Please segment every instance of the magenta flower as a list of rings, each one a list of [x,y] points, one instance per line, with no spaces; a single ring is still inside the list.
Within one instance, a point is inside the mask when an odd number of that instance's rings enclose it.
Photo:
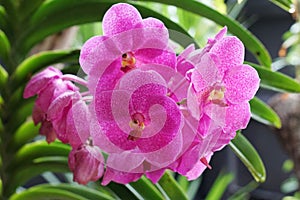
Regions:
[[[155,171],[165,167],[176,160],[181,149],[182,141],[181,129],[182,127],[182,115],[175,101],[171,98],[167,96],[168,88],[165,81],[157,72],[150,70],[145,71],[136,69],[125,74],[121,79],[116,88],[112,91],[101,91],[101,88],[96,88],[95,104],[94,107],[97,126],[91,125],[96,130],[90,130],[95,144],[112,156],[108,156],[107,165],[115,170],[133,173],[143,173],[147,171]]]
[[[96,36],[87,41],[82,48],[80,56],[80,63],[82,68],[89,76],[89,88],[91,93],[94,94],[95,87],[100,81],[102,90],[112,90],[117,82],[123,75],[125,73],[133,69],[138,68],[143,64],[154,63],[169,66],[175,69],[176,61],[176,55],[174,51],[168,47],[169,38],[168,31],[162,22],[153,18],[142,19],[138,11],[132,6],[128,4],[120,3],[111,7],[104,16],[103,21],[103,28],[104,36]]]
[[[68,142],[68,140],[65,131],[66,127],[65,125],[66,115],[71,106],[73,100],[78,98],[78,88],[71,82],[63,79],[62,73],[58,70],[52,67],[45,68],[46,69],[32,77],[32,78],[26,86],[23,96],[26,98],[36,95],[38,96],[35,103],[32,116],[35,124],[41,123],[40,134],[46,136],[47,143],[53,142],[57,137],[64,142]]]
[[[69,155],[69,166],[71,170],[73,173],[73,180],[81,184],[87,185],[86,184],[90,181],[96,181],[100,178],[102,177],[104,170],[104,158],[102,154],[100,149],[98,147],[88,143],[89,144],[84,144],[80,146],[76,149],[72,149],[71,153]]]
[[[250,119],[250,107],[248,101],[253,98],[259,86],[260,81],[256,70],[248,65],[243,64],[244,52],[244,47],[238,38],[231,36],[223,37],[226,31],[226,27],[218,34],[214,40],[210,40],[206,48],[200,54],[199,63],[194,63],[195,68],[191,73],[191,82],[192,84],[188,96],[188,106],[194,117],[201,119],[208,119],[213,121],[210,126],[202,130],[202,135],[207,134],[207,129],[212,125],[221,127],[225,134],[229,134],[238,130],[246,128],[247,125]],[[203,122],[202,127],[203,125],[208,122]]]
[[[179,57],[177,67],[178,71],[184,74],[191,83],[187,95],[187,109],[191,116],[190,119],[198,119],[197,131],[198,135],[194,139],[192,143],[189,147],[176,162],[178,164],[172,166],[172,169],[188,177],[189,180],[197,178],[206,167],[211,168],[209,161],[213,153],[223,148],[229,141],[235,137],[235,131],[246,128],[251,116],[250,107],[248,101],[253,98],[259,86],[259,78],[257,73],[252,67],[243,64],[244,54],[244,47],[238,38],[230,36],[224,36],[226,33],[226,27],[218,33],[214,39],[210,39],[204,49],[195,51],[193,46],[188,47]]]

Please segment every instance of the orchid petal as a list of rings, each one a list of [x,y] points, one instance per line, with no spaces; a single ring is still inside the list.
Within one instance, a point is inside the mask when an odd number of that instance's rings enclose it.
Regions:
[[[107,167],[101,184],[105,186],[106,185],[110,183],[112,181],[122,184],[126,184],[130,182],[133,182],[139,179],[143,174],[141,173],[131,173],[120,171],[115,170],[111,168]]]
[[[248,102],[244,102],[236,105],[232,105],[227,108],[226,115],[226,126],[224,130],[225,133],[231,133],[241,129],[245,129],[250,120],[251,117],[250,106]]]
[[[28,98],[37,94],[42,90],[47,87],[47,86],[53,79],[58,78],[62,76],[62,73],[57,69],[53,67],[49,67],[32,77],[31,79],[26,86],[24,90],[23,96],[24,98]]]
[[[220,63],[218,66],[220,72],[224,72],[231,68],[231,67],[239,65],[242,65],[244,58],[244,46],[243,44],[237,37],[233,36],[228,36],[221,39],[214,44],[210,51],[210,53],[212,53],[216,55],[219,59]]]
[[[239,65],[241,66],[236,66],[230,69],[226,74],[224,78],[224,82],[226,89],[225,94],[225,98],[234,104],[249,100],[253,98],[255,94],[259,87],[259,84],[260,80],[257,71],[253,68],[248,65]]]
[[[104,35],[111,36],[119,33],[125,31],[132,29],[134,26],[142,21],[141,15],[140,14],[136,8],[128,4],[123,3],[119,3],[112,6],[105,14],[103,18],[103,23],[102,21],[103,31]]]

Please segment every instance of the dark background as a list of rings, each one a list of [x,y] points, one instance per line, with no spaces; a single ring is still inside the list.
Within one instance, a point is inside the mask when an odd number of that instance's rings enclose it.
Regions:
[[[250,199],[256,200],[260,199],[273,200],[282,199],[282,197],[286,195],[281,192],[280,187],[283,181],[290,177],[290,174],[283,172],[282,167],[283,162],[288,158],[278,141],[278,140],[275,134],[269,127],[252,120],[247,129],[242,132],[249,140],[257,150],[261,157],[265,165],[267,172],[267,180],[251,193]],[[273,59],[278,57],[278,52],[283,41],[282,36],[290,27],[294,22],[292,16],[288,13],[267,0],[248,0],[244,8],[241,13],[243,20],[248,21],[251,23],[248,28],[257,38],[259,38],[269,51]],[[210,188],[213,182],[216,178],[221,169],[225,169],[234,173],[236,178],[228,188],[223,199],[227,199],[231,195],[239,189],[253,180],[252,177],[246,168],[233,153],[229,147],[226,148],[215,154],[211,162],[214,170],[206,170],[203,176],[203,181],[199,189],[196,199],[204,199]],[[267,102],[271,96],[275,94],[274,92],[262,89],[258,91],[257,96],[264,101]],[[293,67],[286,67],[281,71],[290,75],[293,75]],[[256,62],[255,58],[247,51],[245,60],[253,62]]]

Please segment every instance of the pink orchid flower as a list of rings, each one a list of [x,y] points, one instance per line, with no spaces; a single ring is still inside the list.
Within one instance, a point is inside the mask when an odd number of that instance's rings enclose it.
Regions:
[[[136,173],[143,173],[147,171],[155,171],[165,167],[176,160],[177,156],[180,152],[182,143],[182,136],[181,132],[182,124],[182,115],[175,101],[171,98],[167,96],[168,88],[164,79],[156,72],[152,70],[142,71],[144,70],[135,69],[125,74],[117,85],[117,88],[112,91],[101,91],[101,88],[96,88],[95,105],[95,120],[97,124],[92,126],[95,130],[90,131],[92,135],[95,145],[113,156],[108,156],[107,165],[115,170]]]
[[[214,152],[223,148],[229,141],[235,137],[235,131],[246,128],[251,116],[250,107],[248,101],[253,98],[259,86],[260,81],[257,73],[253,68],[248,65],[243,64],[244,54],[244,46],[238,38],[231,36],[224,36],[226,33],[226,27],[218,33],[214,39],[210,39],[204,49],[200,50],[195,50],[193,46],[188,47],[178,58],[177,70],[186,75],[187,79],[191,82],[187,96],[187,109],[193,118],[199,120],[197,130],[198,136],[194,138],[194,142],[178,161],[178,165],[172,169],[186,176],[191,180],[197,178],[206,167],[211,168],[209,161]]]
[[[104,35],[91,38],[82,47],[79,61],[84,72],[89,75],[89,89],[92,95],[95,93],[95,86],[101,81],[103,91],[104,90],[112,90],[119,79],[127,72],[138,67],[143,64],[154,63],[169,66],[175,69],[176,61],[176,54],[168,45],[169,38],[168,31],[162,22],[153,18],[142,19],[140,13],[131,5],[123,3],[119,3],[111,7],[105,14],[102,22]]]
[[[79,97],[75,96],[78,95],[78,88],[71,82],[67,80],[63,80],[63,75],[58,69],[51,67],[46,68],[46,69],[32,77],[32,78],[26,86],[23,96],[26,98],[36,95],[38,96],[35,102],[33,113],[32,117],[35,124],[41,123],[40,134],[45,135],[48,143],[53,142],[57,137],[64,142],[68,142],[65,132],[66,125],[65,124],[66,115],[71,106],[71,101]]]
[[[260,79],[255,69],[248,65],[243,64],[244,54],[244,47],[241,41],[237,38],[233,36],[229,36],[223,37],[226,32],[226,28],[223,28],[214,40],[209,40],[207,47],[204,48],[203,52],[194,55],[200,62],[194,63],[195,67],[191,72],[191,85],[188,96],[188,106],[194,117],[195,117],[201,120],[204,116],[214,122],[210,124],[222,127],[223,131],[228,134],[237,131],[237,130],[246,128],[251,116],[250,107],[248,101],[253,98],[259,86]],[[209,126],[203,130],[202,134],[205,135],[205,132]]]
[[[72,149],[71,153],[69,155],[69,166],[71,170],[73,173],[73,180],[78,183],[86,185],[89,181],[96,181],[101,178],[104,172],[104,158],[99,148],[89,143],[85,144],[83,144],[76,149]]]

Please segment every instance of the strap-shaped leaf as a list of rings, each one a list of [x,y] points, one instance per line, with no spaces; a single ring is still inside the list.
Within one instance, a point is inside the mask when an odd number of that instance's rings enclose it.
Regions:
[[[28,28],[24,32],[17,42],[18,47],[22,54],[26,53],[32,46],[43,39],[47,36],[71,26],[91,22],[100,21],[105,12],[113,3],[113,1],[82,0],[80,1],[66,0],[62,1],[58,0],[54,0],[52,1],[45,1],[37,10],[32,16],[28,24]],[[73,11],[71,12],[66,12],[66,10]]]
[[[162,177],[159,181],[158,183],[159,185],[164,191],[169,198],[173,200],[188,200],[188,198],[186,194],[174,178],[170,171],[166,171]]]
[[[159,191],[151,182],[151,181],[144,177],[143,177],[138,180],[138,181],[130,183],[129,185],[142,197],[145,199],[150,199],[148,200],[154,199],[159,200],[163,200],[164,198],[163,196]]]
[[[11,175],[9,180],[6,183],[6,187],[4,191],[5,195],[7,196],[15,192],[15,189],[19,186],[23,185],[25,182],[38,175],[48,171],[55,172],[69,172],[68,163],[68,161],[66,157],[61,157],[55,156],[53,157],[46,157],[30,164],[23,166],[21,165],[13,174],[13,176]]]
[[[7,25],[6,16],[5,8],[1,5],[0,6],[0,29],[5,30],[7,29]]]
[[[34,137],[38,135],[39,130],[39,126],[36,126],[32,120],[31,120],[23,123],[18,129],[14,135],[9,146],[12,148],[9,150],[13,151],[16,150],[24,145],[34,138]]]
[[[18,16],[22,24],[25,26],[26,24],[32,16],[32,15],[36,9],[37,10],[42,3],[47,0],[20,0],[19,4],[18,5]]]
[[[69,151],[70,153],[70,148],[69,146],[59,142],[54,142],[50,144],[49,144],[45,141],[37,141],[25,145],[18,151],[14,157],[14,158],[11,163],[9,171],[13,170],[18,169],[22,166],[27,165],[25,164],[30,164],[34,161],[32,160],[42,157],[53,156],[57,156],[68,157]]]
[[[115,3],[123,1],[101,0],[86,0],[78,1],[66,0],[62,1],[58,0],[51,1],[47,1],[41,5],[37,11],[35,12],[30,21],[28,27],[18,42],[19,42],[18,48],[24,53],[25,53],[35,44],[40,41],[47,36],[70,26],[80,24],[91,22],[96,22],[102,20],[102,18],[107,9]],[[184,29],[166,17],[152,10],[147,8],[140,5],[134,5],[141,13],[145,17],[149,16],[158,18],[162,20],[166,25],[170,29],[177,31],[185,35],[187,37],[183,40],[181,36],[180,38],[175,32],[170,32],[171,38],[175,38],[176,42],[184,46],[186,46],[194,41]],[[72,13],[66,12],[64,10],[72,10]]]
[[[53,64],[63,62],[78,62],[79,56],[79,50],[58,50],[56,51],[47,51],[36,54],[28,58],[21,63],[17,68],[11,79],[12,88],[14,89],[18,87],[19,85],[25,81],[30,79],[30,75],[33,73],[46,67]]]
[[[2,93],[1,91],[3,90],[8,78],[8,74],[7,72],[1,64],[0,67],[0,94]]]
[[[217,178],[216,178],[205,199],[208,200],[212,200],[221,199],[225,191],[228,186],[232,181],[234,178],[234,174],[232,173],[225,173],[221,171]]]
[[[269,106],[265,103],[256,97],[254,97],[250,102],[252,117],[254,119],[264,124],[273,126],[277,128],[280,128],[281,126],[281,121],[279,117],[275,111]]]
[[[294,92],[299,93],[300,91],[300,83],[298,82],[294,79],[290,77],[279,72],[275,72],[253,63],[247,62],[246,63],[250,65],[256,69],[261,79],[260,86],[264,88],[282,92],[282,91],[289,92]]]
[[[120,199],[125,200],[139,200],[137,196],[133,194],[131,190],[129,188],[122,184],[118,184],[114,182],[112,182],[105,187],[107,187],[114,192],[114,194],[120,198]]]
[[[259,155],[255,149],[249,141],[240,133],[238,133],[236,137],[229,143],[229,145],[233,151],[235,153],[248,169],[254,178],[257,182],[264,182],[266,178],[266,172],[265,167]]]
[[[215,22],[220,25],[228,27],[229,31],[238,37],[243,42],[245,46],[257,59],[263,66],[270,68],[271,66],[271,58],[268,52],[262,43],[251,33],[245,28],[241,24],[234,20],[205,5],[204,4],[194,0],[185,1],[179,0],[164,0],[163,3],[175,6],[207,18]],[[155,0],[138,0],[141,1],[152,1],[161,3],[163,1]]]
[[[272,2],[283,9],[291,13],[295,12],[295,5],[294,5],[292,0],[268,0]]]
[[[17,193],[11,196],[10,200],[47,200],[51,199],[60,200],[89,200],[89,199],[72,192],[65,190],[54,188],[50,188],[38,186],[34,186],[36,187],[33,187],[20,193]]]
[[[0,48],[1,46],[0,51],[0,59],[5,62],[7,62],[9,54],[10,54],[10,43],[5,33],[0,29]]]
[[[88,199],[101,200],[113,200],[116,199],[112,197],[97,190],[89,188],[83,185],[79,185],[63,184],[53,185],[47,184],[42,185],[38,186],[45,189],[58,189],[63,190],[74,193]]]

